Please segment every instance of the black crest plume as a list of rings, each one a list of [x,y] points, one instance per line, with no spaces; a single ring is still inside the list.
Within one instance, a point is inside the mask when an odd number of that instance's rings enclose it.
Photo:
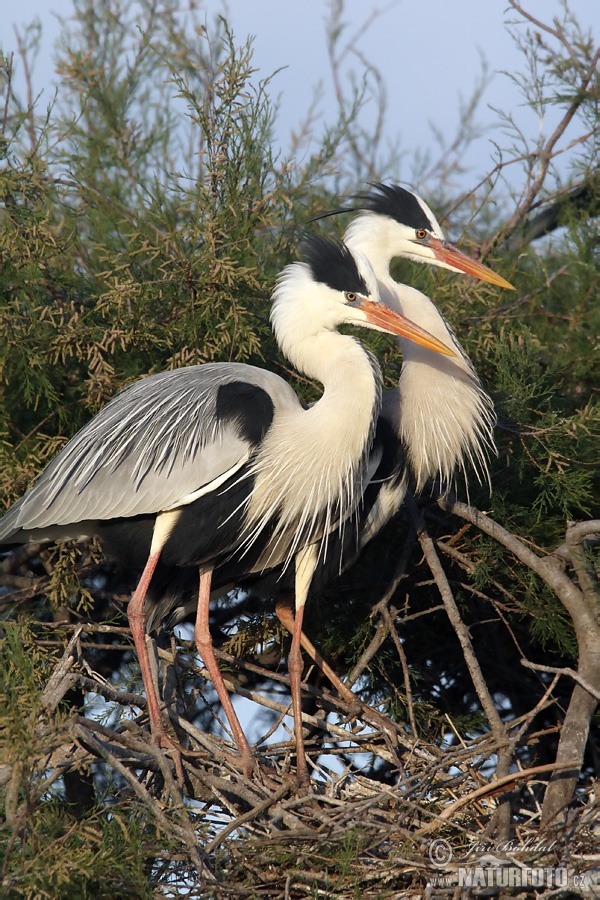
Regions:
[[[371,191],[353,195],[352,200],[357,202],[350,205],[326,212],[316,216],[315,220],[343,213],[364,210],[391,217],[400,223],[414,229],[425,229],[429,231],[434,230],[434,225],[421,206],[414,194],[399,185],[387,185],[377,182],[370,182]]]
[[[324,284],[337,291],[346,291],[369,295],[369,291],[366,283],[358,268],[355,257],[344,243],[327,237],[307,234],[303,237],[302,246],[304,259],[310,268],[315,281]]]

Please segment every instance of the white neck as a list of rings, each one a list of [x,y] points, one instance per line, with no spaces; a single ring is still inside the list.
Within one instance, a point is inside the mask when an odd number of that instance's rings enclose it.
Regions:
[[[397,255],[397,245],[387,217],[366,213],[361,213],[352,220],[345,233],[343,241],[353,250],[359,250],[368,258],[379,280],[383,276],[389,276],[389,269],[391,261]]]
[[[327,534],[350,515],[362,497],[364,476],[381,402],[381,373],[373,356],[354,338],[335,331],[311,326],[309,316],[299,314],[295,304],[282,304],[283,308],[274,308],[273,325],[277,339],[284,353],[299,370],[323,384],[322,397],[306,410],[301,406],[278,409],[257,456],[255,467],[256,480],[249,511],[248,543],[272,517],[278,519],[268,552],[257,564],[257,568],[288,562],[301,547]]]
[[[455,350],[457,357],[446,357],[408,341],[399,339],[404,359],[398,387],[384,395],[382,412],[393,424],[399,438],[405,446],[408,461],[418,490],[431,478],[439,478],[445,487],[452,482],[456,468],[463,469],[469,461],[480,480],[489,481],[487,457],[494,451],[493,430],[495,419],[492,402],[482,387],[472,365],[445,320],[429,298],[413,288],[395,282],[388,272],[393,253],[384,220],[375,216],[358,216],[347,230],[346,241],[351,248],[361,250],[370,260],[377,276],[381,298],[384,303],[421,326]]]

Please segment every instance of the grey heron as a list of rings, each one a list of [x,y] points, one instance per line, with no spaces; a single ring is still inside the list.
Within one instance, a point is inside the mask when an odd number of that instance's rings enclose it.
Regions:
[[[466,274],[505,289],[513,289],[509,282],[447,241],[434,213],[420,197],[401,186],[374,184],[369,192],[356,196],[354,204],[334,212],[356,212],[343,237],[348,245],[368,257],[375,271],[381,298],[386,305],[421,325],[454,350],[454,356],[444,356],[399,337],[403,358],[398,386],[384,393],[370,457],[371,478],[365,483],[362,501],[354,510],[342,534],[329,534],[326,553],[320,553],[316,579],[325,582],[349,567],[367,545],[401,508],[409,489],[419,494],[430,479],[437,479],[444,489],[450,485],[458,468],[465,470],[469,463],[479,480],[489,481],[488,458],[494,451],[493,429],[495,422],[494,406],[454,333],[433,302],[422,292],[392,279],[389,264],[398,257]],[[285,577],[278,582],[258,583],[255,587],[262,592],[276,591],[276,611],[284,626],[294,634],[293,616],[289,603],[292,584]],[[183,590],[184,578],[177,586],[172,582],[171,587],[182,592],[179,599],[171,595],[157,601],[157,609],[169,609],[175,622],[190,612],[188,597],[195,592],[191,584]],[[302,645],[341,693],[350,700],[350,691],[316,652],[308,637],[302,632]],[[214,585],[232,583],[224,571],[216,571]]]
[[[342,558],[342,570],[349,567],[369,541],[378,534],[400,509],[409,489],[418,494],[432,478],[438,481],[443,491],[451,485],[457,469],[466,470],[469,463],[479,481],[489,481],[488,459],[495,450],[493,434],[495,419],[493,404],[451,328],[433,302],[424,293],[394,280],[389,271],[393,259],[401,258],[467,274],[505,289],[514,289],[507,280],[448,242],[433,212],[422,199],[402,186],[373,183],[369,192],[357,195],[352,205],[334,212],[357,212],[345,231],[344,240],[351,249],[364,253],[374,268],[382,301],[393,310],[413,320],[454,350],[454,356],[442,356],[398,338],[403,357],[399,384],[384,394],[371,456],[380,460],[366,488],[362,503],[355,511],[344,533],[345,548],[331,547],[330,558],[334,565]],[[320,658],[305,634],[301,643],[343,695],[348,689]],[[287,629],[293,629],[293,618],[284,593],[277,606],[278,615]]]
[[[363,546],[399,508],[409,486],[419,493],[430,479],[438,479],[443,489],[450,485],[457,469],[465,469],[469,463],[479,480],[489,481],[488,458],[495,450],[493,435],[495,416],[492,402],[450,326],[432,301],[420,291],[397,282],[391,277],[390,266],[393,259],[399,257],[467,274],[506,289],[513,289],[509,282],[447,241],[435,216],[423,200],[401,186],[374,184],[370,192],[359,196],[353,209],[359,212],[346,229],[344,239],[349,247],[366,255],[374,268],[382,301],[390,308],[418,323],[454,350],[454,356],[445,358],[409,344],[399,338],[403,359],[398,386],[383,395],[381,418],[387,426],[388,457],[392,445],[396,447],[394,469],[380,484],[376,506],[362,526],[361,541]]]
[[[254,759],[219,670],[208,627],[212,572],[221,564],[248,574],[276,566],[293,569],[296,601],[295,628],[289,662],[300,782],[309,780],[302,740],[300,685],[301,662],[300,645],[304,605],[319,557],[320,540],[343,525],[361,499],[369,471],[369,456],[381,401],[381,373],[374,357],[356,338],[337,332],[338,325],[348,323],[399,335],[450,356],[454,351],[381,303],[373,270],[364,255],[333,241],[312,236],[306,240],[305,260],[285,267],[272,295],[271,321],[279,347],[298,370],[323,384],[323,396],[306,409],[290,386],[274,373],[243,364],[215,363],[164,372],[144,378],[118,395],[72,439],[0,521],[0,545],[97,536],[109,546],[119,545],[133,562],[141,552],[144,571],[128,605],[129,621],[144,680],[152,732],[158,742],[169,747],[151,671],[145,635],[145,597],[159,561],[168,568],[195,567],[199,574],[195,640],[229,721],[244,772],[250,775]]]

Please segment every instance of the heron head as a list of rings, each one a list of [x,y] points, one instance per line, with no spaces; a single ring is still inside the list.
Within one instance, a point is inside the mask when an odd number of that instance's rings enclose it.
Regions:
[[[303,242],[304,261],[287,266],[280,278],[273,297],[272,321],[275,332],[285,353],[287,343],[326,331],[332,331],[344,324],[352,324],[397,335],[446,355],[454,355],[453,351],[427,331],[381,302],[376,275],[367,257],[360,251],[352,250],[344,243],[321,236],[306,235]]]
[[[352,247],[363,247],[374,264],[388,267],[392,259],[398,257],[470,275],[476,278],[507,289],[514,289],[511,284],[488,267],[468,255],[446,240],[442,228],[428,205],[414,193],[398,185],[388,185],[373,183],[369,192],[356,195],[354,205],[347,207],[347,211],[356,211],[360,213],[349,225],[344,238]]]

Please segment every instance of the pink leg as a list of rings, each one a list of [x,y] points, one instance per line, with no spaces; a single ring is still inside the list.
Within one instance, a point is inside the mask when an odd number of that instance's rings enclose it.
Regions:
[[[254,766],[254,758],[247,740],[245,736],[225,685],[214,652],[209,627],[209,612],[212,570],[207,572],[200,572],[200,582],[197,613],[195,629],[195,641],[199,652],[208,671],[228,720],[233,736],[238,748],[242,770],[247,777],[251,777]]]
[[[288,658],[288,670],[289,670],[295,733],[297,762],[297,771],[299,783],[303,786],[307,786],[310,782],[303,737],[302,724],[301,681],[303,666],[303,662],[300,648],[301,644],[304,605],[301,605],[296,612],[291,649]]]
[[[146,594],[160,555],[160,550],[149,557],[137,587],[129,602],[127,611],[131,631],[139,660],[145,689],[152,732],[160,739],[164,738],[166,734],[160,711],[158,698],[153,680],[146,638],[144,604]]]
[[[352,705],[356,703],[357,697],[348,686],[344,684],[321,655],[303,631],[300,639],[301,645],[318,667],[329,680],[338,692],[341,698]],[[283,626],[293,635],[294,631],[294,617],[291,609],[293,601],[292,594],[283,593],[276,603],[276,613]]]

